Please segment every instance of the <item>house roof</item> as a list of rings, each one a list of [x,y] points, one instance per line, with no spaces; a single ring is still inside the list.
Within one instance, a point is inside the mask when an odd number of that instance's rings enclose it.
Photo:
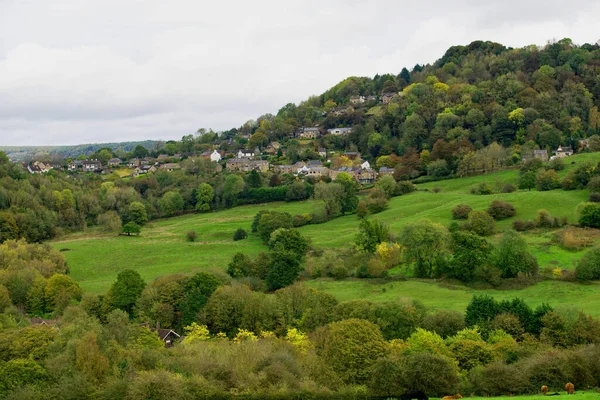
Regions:
[[[170,329],[164,329],[160,328],[156,330],[156,331],[160,339],[163,341],[171,334],[175,335],[178,338],[181,336],[176,332]]]
[[[316,127],[309,127],[307,128],[303,128],[303,131],[306,132],[312,132],[317,131],[320,129]]]
[[[166,163],[161,166],[162,169],[179,169],[180,167],[180,165],[176,163]]]

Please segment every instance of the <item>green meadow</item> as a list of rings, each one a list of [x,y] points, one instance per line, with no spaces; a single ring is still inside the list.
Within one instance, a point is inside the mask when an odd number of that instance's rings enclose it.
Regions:
[[[195,214],[154,221],[145,226],[140,237],[112,236],[98,234],[93,231],[64,238],[51,244],[65,253],[73,279],[78,281],[85,292],[104,293],[120,271],[130,268],[136,270],[148,281],[162,275],[179,273],[190,274],[200,270],[224,270],[234,254],[238,251],[253,255],[267,249],[254,234],[238,243],[232,240],[233,233],[239,226],[249,230],[254,215],[262,209],[273,209],[293,214],[308,213],[323,206],[318,201],[279,203],[247,206],[206,214]],[[428,219],[446,225],[452,223],[450,210],[459,203],[469,204],[472,208],[485,210],[492,201],[498,199],[514,203],[518,215],[497,224],[497,232],[509,227],[515,219],[533,219],[539,209],[546,209],[554,216],[566,216],[571,223],[577,222],[577,206],[588,198],[587,190],[568,191],[558,190],[543,192],[533,191],[521,191],[484,196],[470,194],[470,188],[485,182],[492,186],[502,183],[517,183],[518,170],[508,170],[487,175],[434,182],[419,185],[420,191],[391,199],[387,210],[372,217],[389,223],[393,232],[398,233],[405,223]],[[488,293],[498,298],[523,297],[534,306],[546,301],[555,306],[573,306],[595,315],[600,315],[600,287],[595,284],[584,285],[556,280],[548,280],[521,290],[480,290],[439,282],[409,280],[388,282],[375,280],[348,280],[338,281],[319,279],[305,284],[333,294],[340,300],[363,298],[375,300],[390,300],[400,297],[412,297],[420,300],[430,307],[463,310],[474,293]],[[355,215],[340,217],[325,224],[304,226],[298,229],[310,239],[315,248],[339,248],[352,246],[359,222]],[[541,268],[573,269],[585,251],[566,251],[553,242],[553,232],[536,231],[525,234],[531,250],[538,258]],[[574,156],[566,160],[567,167],[561,175],[585,161],[598,162],[600,155],[596,153]],[[185,240],[185,233],[191,230],[198,231],[198,242],[190,243]],[[490,241],[497,241],[499,234]]]

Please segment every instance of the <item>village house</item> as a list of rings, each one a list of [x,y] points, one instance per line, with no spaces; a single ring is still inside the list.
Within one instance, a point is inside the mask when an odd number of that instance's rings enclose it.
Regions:
[[[393,168],[385,167],[381,167],[379,170],[379,176],[389,175],[393,175],[394,171],[394,169]]]
[[[79,160],[73,160],[75,161],[71,161],[68,165],[68,170],[71,171],[76,171],[82,168],[83,164],[83,161]]]
[[[329,177],[333,180],[335,180],[339,174],[344,172],[349,174],[356,179],[356,172],[355,168],[346,167],[342,167],[337,169],[329,171]]]
[[[386,93],[382,94],[381,99],[381,103],[384,104],[389,104],[396,95],[396,93],[392,92],[388,92],[390,93]]]
[[[238,151],[237,156],[238,159],[248,158],[254,158],[256,154],[256,151],[254,150],[244,149]]]
[[[153,158],[149,157],[146,157],[139,160],[139,165],[153,165],[155,164],[155,160]]]
[[[318,155],[319,153],[320,157],[325,158],[327,157],[327,152],[325,148],[319,148],[318,151]]]
[[[365,98],[364,96],[360,96],[356,95],[350,97],[350,103],[355,104],[353,105],[361,104],[365,102]]]
[[[342,128],[335,128],[329,129],[327,130],[328,134],[334,135],[337,136],[350,134],[352,132],[352,128],[348,127],[344,127]]]
[[[139,324],[140,327],[144,327],[157,334],[160,340],[164,343],[165,347],[171,347],[177,342],[182,340],[182,337],[178,333],[171,329],[166,328],[160,328],[160,324],[156,323],[156,327],[151,327],[150,322]]]
[[[329,176],[329,169],[326,167],[318,166],[314,166],[316,167],[310,167],[306,173],[306,176],[313,176],[319,178],[325,176]]]
[[[370,163],[368,161],[364,161],[361,165],[361,168],[364,169],[371,169]]]
[[[534,150],[533,152],[533,156],[534,158],[538,158],[542,160],[544,162],[548,161],[548,154],[547,150]]]
[[[172,171],[181,169],[181,166],[177,163],[167,163],[162,165],[158,168],[162,171],[165,171],[172,172]]]
[[[145,174],[153,173],[157,170],[155,166],[149,165],[144,165],[137,167],[134,172],[133,175],[135,177]]]
[[[322,162],[319,160],[310,160],[307,165],[309,168],[318,167],[322,167]]]
[[[83,171],[86,172],[97,172],[102,170],[102,163],[98,160],[85,160],[87,161],[83,161],[82,166]]]
[[[122,160],[118,158],[113,158],[109,160],[108,159],[107,165],[110,167],[114,167],[120,165],[122,162]]]
[[[292,165],[292,173],[297,174],[302,168],[306,167],[306,163],[302,162],[303,161],[299,161]]]
[[[319,137],[320,133],[320,132],[318,127],[310,127],[308,128],[303,128],[302,132],[300,133],[300,137],[303,139],[315,139]]]
[[[370,168],[366,169],[362,168],[357,171],[356,172],[356,177],[361,184],[370,184],[374,183],[376,178],[376,171]]]
[[[269,144],[265,150],[268,154],[274,155],[277,154],[281,146],[278,142],[273,142]]]
[[[377,96],[373,95],[369,95],[368,97],[367,95],[366,101],[372,101],[376,102],[377,100]]]
[[[31,174],[41,174],[42,172],[39,166],[32,164],[26,166],[27,171]]]
[[[199,158],[204,159],[210,159],[210,157],[212,153],[211,151],[205,151],[200,154],[199,153]]]
[[[573,155],[573,150],[571,147],[567,147],[559,146],[557,150],[555,152],[555,157],[558,158],[564,158]]]
[[[278,165],[274,166],[274,172],[278,173],[279,174],[291,174],[293,169],[293,166],[288,164],[284,165]]]
[[[137,158],[133,158],[128,161],[128,167],[131,168],[135,168],[139,166],[140,164],[140,160]]]
[[[355,152],[347,151],[349,152],[344,152],[343,155],[344,156],[351,160],[359,160],[361,159],[360,154],[359,152]]]
[[[159,162],[163,162],[163,163],[167,161],[171,158],[169,155],[165,154],[161,154],[157,157],[157,161]]]
[[[211,153],[210,158],[210,160],[214,162],[218,162],[221,161],[222,157],[219,151],[215,150]]]
[[[344,106],[341,107],[337,107],[332,109],[327,113],[338,117],[351,113],[355,110],[352,107]]]
[[[230,159],[226,162],[226,167],[228,170],[240,172],[249,172],[253,170],[256,170],[260,172],[267,172],[269,168],[268,162],[263,160],[254,160],[238,158]]]

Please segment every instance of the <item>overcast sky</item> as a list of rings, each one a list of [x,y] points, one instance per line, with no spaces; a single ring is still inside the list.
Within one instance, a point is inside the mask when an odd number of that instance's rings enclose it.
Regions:
[[[576,0],[570,2],[507,0],[487,5],[482,0],[432,1],[325,0],[267,1],[113,0],[0,0],[0,145],[55,145],[155,139],[178,139],[202,127],[223,130],[238,126],[265,113],[274,113],[288,102],[299,102],[314,94],[319,94],[348,76],[372,76],[378,73],[398,73],[404,67],[434,62],[452,45],[467,44],[474,40],[490,40],[514,47],[532,44],[544,45],[548,39],[570,37],[575,43],[596,42],[600,37],[596,19],[600,12],[600,2]]]

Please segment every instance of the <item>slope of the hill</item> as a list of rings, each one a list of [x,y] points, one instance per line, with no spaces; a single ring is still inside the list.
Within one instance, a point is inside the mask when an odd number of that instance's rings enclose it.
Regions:
[[[104,293],[120,271],[129,268],[138,270],[147,281],[159,276],[176,273],[191,273],[200,269],[217,269],[224,270],[236,252],[256,254],[267,249],[254,234],[238,243],[232,240],[233,233],[239,226],[249,230],[253,216],[261,209],[277,209],[295,214],[308,212],[322,206],[319,202],[313,200],[304,202],[246,206],[213,213],[190,215],[156,221],[145,227],[140,237],[94,236],[94,232],[72,236],[65,240],[52,243],[56,248],[64,250],[73,278],[77,280],[86,292]],[[450,210],[458,203],[467,203],[475,209],[485,209],[493,199],[501,199],[512,202],[517,207],[517,215],[498,224],[498,231],[509,226],[515,218],[533,219],[539,209],[544,208],[554,215],[567,217],[570,222],[576,222],[576,206],[587,199],[587,190],[566,191],[560,190],[541,192],[535,190],[485,196],[469,194],[469,188],[481,182],[515,182],[518,171],[504,171],[475,178],[463,178],[419,185],[424,189],[436,186],[442,188],[440,192],[421,191],[392,199],[387,210],[373,217],[388,222],[393,232],[397,232],[407,222],[426,218],[447,225],[451,222]],[[391,296],[405,296],[421,298],[428,304],[437,307],[447,303],[460,308],[470,295],[470,289],[450,290],[430,283],[408,282],[393,282],[390,287],[357,280],[336,282],[324,280],[309,282],[344,299],[367,296],[376,299]],[[352,246],[359,222],[355,215],[341,217],[324,224],[303,226],[300,231],[312,240],[313,246],[321,248],[338,248]],[[562,282],[546,282],[520,292],[523,296],[532,296],[535,301],[555,301],[581,303],[582,308],[590,308],[584,304],[600,295],[595,285],[584,286]],[[550,232],[534,232],[526,234],[531,249],[538,258],[542,267],[557,267],[570,270],[576,261],[580,259],[584,251],[571,252],[564,250],[551,242]],[[198,232],[198,243],[186,242],[185,235],[190,229]],[[575,166],[584,160],[591,160],[591,154],[572,157]],[[505,291],[501,295],[510,297],[515,292]],[[558,299],[555,293],[562,293]],[[430,295],[431,290],[438,295]]]

